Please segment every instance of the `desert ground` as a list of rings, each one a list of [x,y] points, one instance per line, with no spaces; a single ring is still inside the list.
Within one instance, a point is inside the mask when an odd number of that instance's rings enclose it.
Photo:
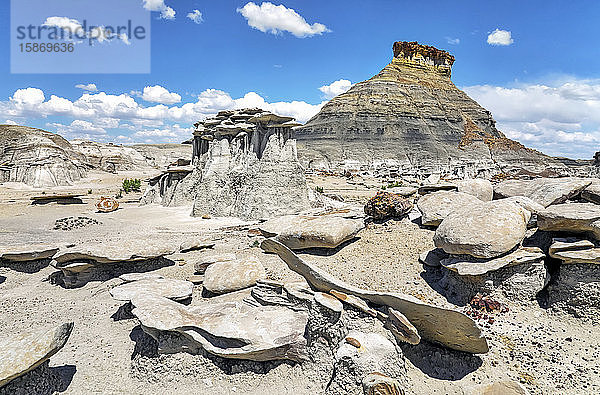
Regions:
[[[74,322],[73,332],[63,349],[50,359],[50,374],[60,378],[45,391],[72,394],[102,393],[107,394],[188,393],[211,394],[315,394],[324,392],[330,370],[315,363],[228,361],[218,357],[186,354],[157,355],[146,345],[150,342],[135,317],[118,314],[124,303],[112,298],[108,290],[122,282],[116,277],[94,279],[81,287],[69,289],[54,283],[55,269],[46,262],[4,263],[0,270],[0,332],[5,336],[52,327],[65,322]],[[195,240],[214,244],[214,248],[169,255],[140,268],[169,278],[186,280],[194,274],[194,263],[208,255],[229,252],[258,257],[265,267],[268,279],[284,282],[304,280],[290,269],[277,255],[265,254],[258,246],[263,237],[251,231],[257,224],[232,218],[195,218],[189,216],[190,207],[163,207],[155,204],[139,206],[140,193],[123,194],[118,211],[98,214],[95,205],[100,196],[115,195],[123,178],[147,178],[151,173],[132,172],[116,174],[90,172],[88,177],[69,187],[36,189],[17,184],[0,184],[0,238],[5,246],[41,243],[75,244],[104,243],[113,245],[134,239],[169,245]],[[417,345],[399,344],[406,372],[397,378],[406,394],[466,394],[475,385],[507,380],[517,381],[532,394],[591,394],[600,392],[600,326],[548,306],[541,294],[536,301],[500,299],[509,311],[493,313],[493,323],[478,321],[491,349],[487,354],[475,355],[451,350],[423,340]],[[409,217],[380,223],[369,222],[356,238],[333,250],[315,249],[299,252],[300,257],[348,283],[365,289],[402,292],[434,305],[466,311],[467,306],[458,304],[438,285],[443,269],[426,266],[419,262],[419,253],[433,249],[433,229],[420,226],[418,219]],[[380,188],[381,180],[358,176],[350,180],[344,177],[313,174],[308,177],[310,188],[322,187],[324,192],[341,196],[347,203],[360,207]],[[30,198],[43,193],[82,193],[83,204],[64,204],[32,205]],[[54,230],[56,220],[74,216],[89,217],[99,222],[80,229]],[[375,318],[362,316],[355,325],[393,338]],[[195,285],[191,305],[203,302],[202,285]]]

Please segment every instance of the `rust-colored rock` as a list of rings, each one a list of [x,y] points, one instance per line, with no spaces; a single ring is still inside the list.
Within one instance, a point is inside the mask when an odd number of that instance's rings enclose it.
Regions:
[[[408,214],[413,209],[413,204],[411,200],[407,198],[404,198],[399,195],[392,193],[381,191],[368,201],[364,208],[365,213],[376,220],[383,220],[391,218],[400,218]]]
[[[110,197],[101,197],[100,201],[96,204],[96,206],[99,212],[107,213],[115,211],[119,208],[119,203],[114,198]]]

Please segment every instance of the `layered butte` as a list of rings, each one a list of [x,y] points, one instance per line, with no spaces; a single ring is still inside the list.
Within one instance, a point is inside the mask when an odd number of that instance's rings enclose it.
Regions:
[[[448,52],[414,42],[395,42],[393,48],[394,58],[382,71],[370,79],[356,84],[351,89],[328,102],[317,115],[296,131],[299,156],[305,166],[316,168],[356,167],[363,168],[396,167],[404,173],[444,172],[461,176],[492,175],[505,172],[560,173],[566,171],[566,167],[552,158],[527,148],[508,138],[495,128],[495,122],[490,113],[452,83],[451,74],[455,58]]]

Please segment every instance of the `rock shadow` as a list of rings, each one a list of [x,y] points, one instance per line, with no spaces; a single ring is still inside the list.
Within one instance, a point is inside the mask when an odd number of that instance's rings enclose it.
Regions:
[[[0,284],[2,284],[6,279],[6,277],[4,276],[0,276]]]
[[[57,367],[49,367],[49,361],[47,360],[36,368],[14,379],[0,388],[0,395],[28,395],[32,394],[39,395],[52,395],[58,393],[65,392],[71,384],[73,377],[76,372],[76,367],[73,365],[65,365]]]
[[[430,377],[443,380],[456,381],[475,371],[482,366],[483,361],[479,356],[463,352],[448,349],[423,340],[415,346],[405,343],[399,344],[405,356],[417,368]]]
[[[29,274],[33,274],[38,272],[49,266],[51,259],[41,259],[39,260],[20,262],[12,261],[0,260],[0,267],[5,267],[18,272]]]
[[[434,267],[423,265],[424,270],[420,274],[421,278],[435,291],[445,298],[450,303],[457,306],[465,306],[465,293],[458,290],[454,291],[447,288],[442,280],[445,275],[444,270],[447,270],[442,267]]]
[[[334,255],[340,251],[345,247],[351,244],[356,242],[362,238],[359,237],[355,237],[351,239],[342,243],[335,248],[308,248],[300,250],[295,251],[296,253],[301,254],[305,254],[321,256],[330,256]]]

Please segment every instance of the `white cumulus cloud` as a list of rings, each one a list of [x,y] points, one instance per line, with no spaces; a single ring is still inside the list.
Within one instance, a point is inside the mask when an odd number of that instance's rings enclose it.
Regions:
[[[150,102],[154,102],[164,104],[173,104],[177,103],[181,101],[181,97],[179,94],[170,92],[165,88],[159,85],[154,86],[148,86],[144,88],[142,95],[143,100]]]
[[[321,86],[319,89],[325,96],[328,100],[332,98],[348,91],[352,86],[351,81],[344,79],[339,80],[335,81],[329,85]]]
[[[153,11],[161,13],[161,18],[170,20],[175,19],[176,13],[174,9],[170,7],[165,4],[164,0],[143,0],[143,5],[146,10]]]
[[[496,29],[488,35],[487,39],[487,43],[494,46],[506,46],[510,45],[514,43],[511,32],[504,30]]]
[[[484,107],[491,111],[498,124],[498,129],[502,131],[509,137],[517,140],[528,146],[538,149],[550,155],[590,159],[598,148],[600,141],[600,80],[573,80],[541,84],[521,84],[511,88],[485,85],[465,87],[466,92]]]
[[[83,28],[80,22],[77,20],[66,17],[52,16],[54,17],[48,17],[42,26],[56,27],[64,30],[74,35],[77,34],[82,35],[83,31]]]
[[[196,9],[191,12],[187,14],[187,18],[188,18],[194,22],[194,23],[199,24],[203,22],[203,16],[201,12],[198,10]]]
[[[95,84],[91,83],[87,84],[79,84],[75,85],[76,88],[81,89],[85,91],[94,92],[98,91],[97,87]]]
[[[309,24],[304,18],[293,9],[285,7],[284,5],[275,5],[269,2],[263,2],[260,6],[252,2],[248,2],[245,6],[236,10],[247,20],[249,26],[265,33],[279,34],[285,31],[289,32],[295,36],[301,38],[319,35],[330,31],[324,24],[318,23]]]
[[[44,93],[41,89],[29,87],[24,89],[18,89],[13,95],[10,99],[13,102],[18,105],[22,105],[26,106],[33,105],[37,105],[43,103],[45,99]]]
[[[18,123],[12,120],[8,119],[6,120],[5,120],[4,124],[7,125],[18,125]]]

